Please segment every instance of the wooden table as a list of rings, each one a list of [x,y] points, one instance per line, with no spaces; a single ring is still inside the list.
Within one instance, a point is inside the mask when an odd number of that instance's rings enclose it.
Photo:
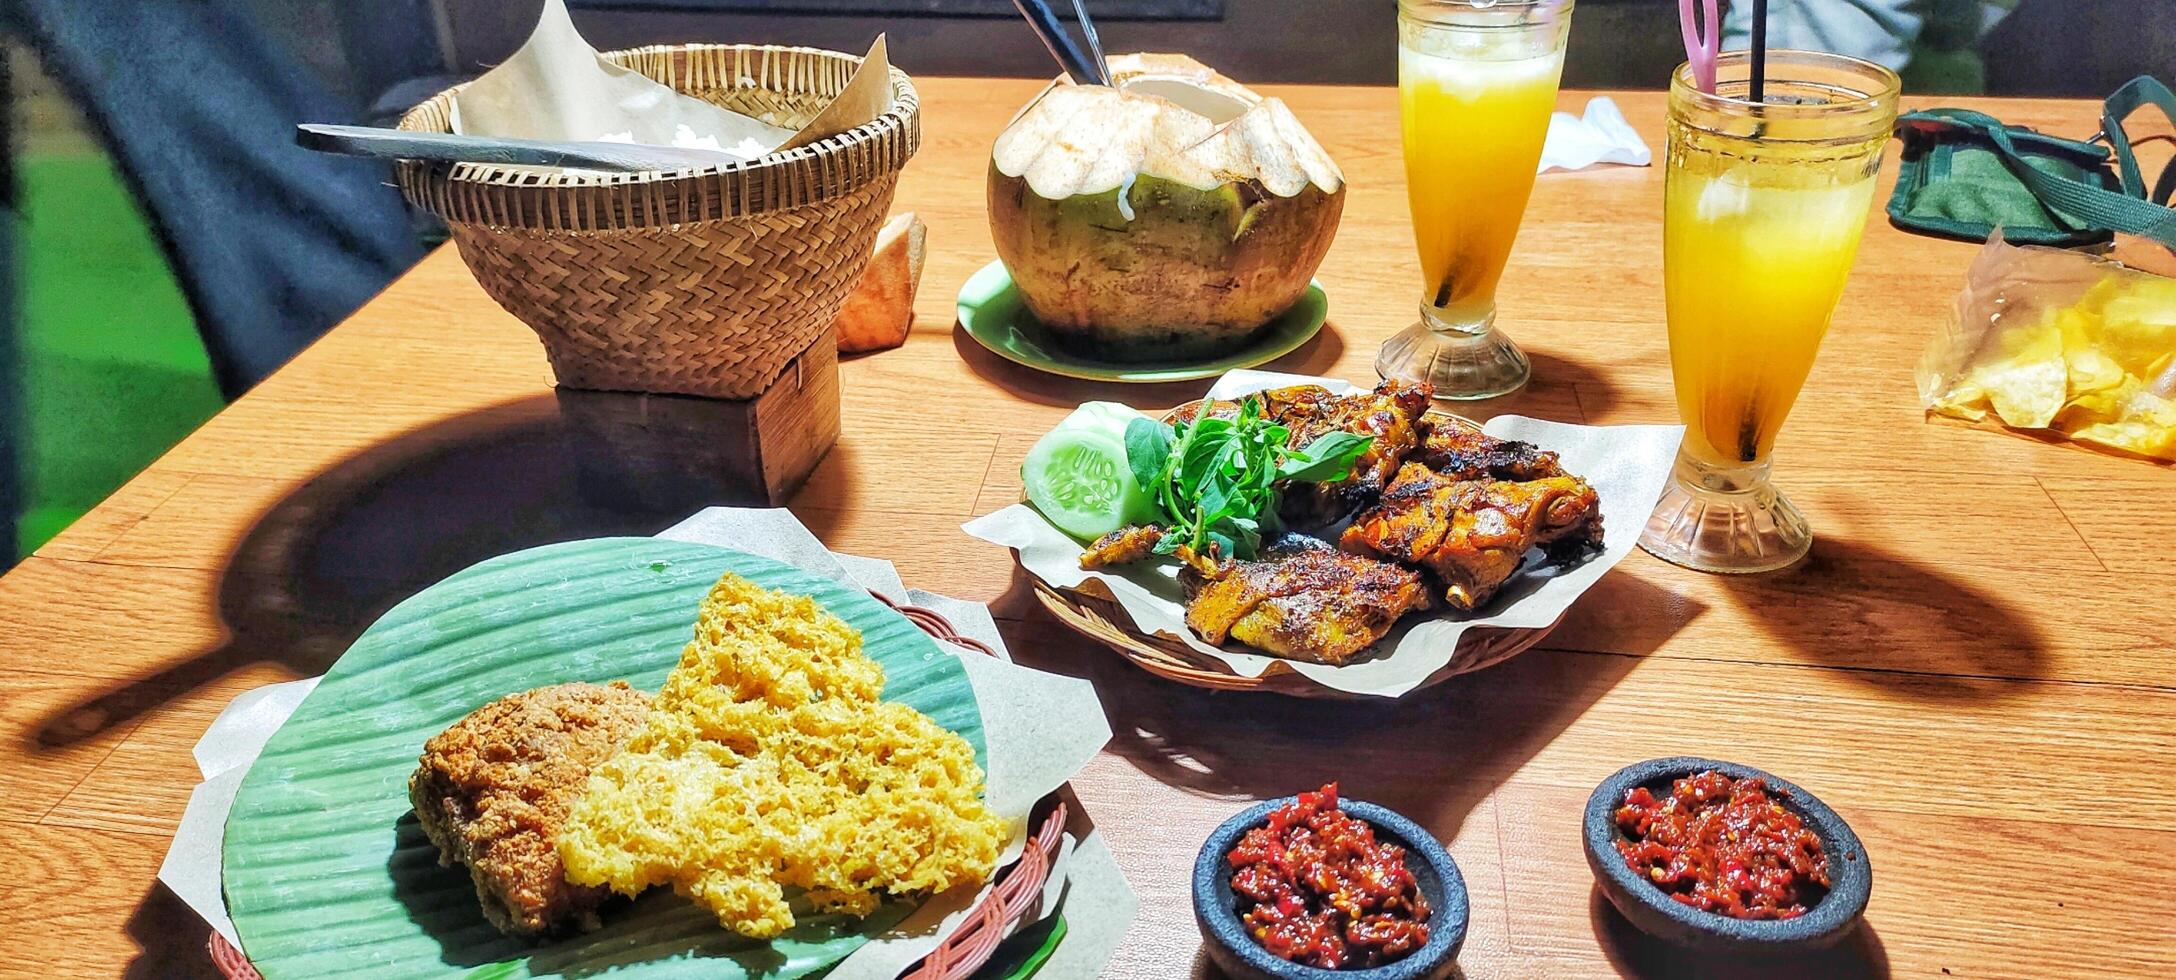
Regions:
[[[1635,552],[1538,648],[1505,665],[1393,703],[1340,704],[1206,693],[1157,681],[1053,625],[1001,551],[960,534],[961,521],[1013,502],[1024,450],[1077,401],[1110,397],[1153,408],[1199,394],[1202,384],[1116,389],[1040,376],[994,359],[953,332],[952,294],[989,256],[982,183],[990,140],[1034,86],[1014,81],[925,79],[926,145],[902,182],[898,203],[928,218],[933,245],[914,337],[906,347],[845,364],[845,435],[792,508],[836,549],[894,559],[910,584],[993,603],[1023,661],[1094,680],[1117,737],[1075,783],[1143,901],[1112,976],[1165,977],[1202,969],[1184,883],[1199,840],[1243,804],[1340,779],[1347,793],[1403,809],[1453,845],[1476,908],[1462,964],[1473,978],[1653,974],[1730,966],[1684,959],[1643,941],[1595,897],[1578,840],[1579,808],[1593,784],[1625,763],[1695,753],[1759,765],[1803,783],[1846,814],[1866,840],[1877,875],[1868,928],[1834,954],[1799,966],[1810,976],[2170,976],[2176,968],[2167,876],[2176,852],[2175,472],[2011,434],[1922,419],[1911,366],[1944,317],[1975,247],[1904,236],[1875,219],[1828,344],[1777,451],[1778,476],[1820,535],[1810,560],[1785,573],[1744,579],[1695,575]],[[190,745],[229,698],[254,686],[320,672],[376,614],[427,583],[490,554],[571,536],[653,532],[713,498],[669,481],[610,484],[579,466],[582,435],[560,418],[534,337],[480,293],[455,253],[443,249],[0,581],[0,853],[0,975],[203,977],[205,928],[153,879],[196,774]],[[1661,172],[1650,167],[1542,177],[1504,287],[1503,322],[1534,356],[1534,383],[1496,410],[1595,423],[1673,421],[1660,283]],[[1333,299],[1333,327],[1278,367],[1367,381],[1377,343],[1412,319],[1415,288],[1392,91],[1373,88],[1277,89],[1329,147],[1354,184],[1339,241],[1320,274]],[[2094,107],[2076,101],[1990,103],[2000,117],[2078,136],[2096,128]],[[1618,99],[1658,150],[1662,98],[1643,92]]]

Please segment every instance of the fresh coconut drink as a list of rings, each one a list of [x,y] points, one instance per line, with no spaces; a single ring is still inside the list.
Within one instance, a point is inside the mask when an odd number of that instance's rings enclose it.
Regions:
[[[1264,98],[1184,55],[1132,53],[1108,60],[1115,87],[1054,84],[1018,115],[996,141],[989,176],[989,209],[996,248],[1029,310],[1064,343],[1083,353],[1110,360],[1137,362],[1210,355],[1238,347],[1302,298],[1336,231],[1345,198],[1342,173],[1280,99]]]

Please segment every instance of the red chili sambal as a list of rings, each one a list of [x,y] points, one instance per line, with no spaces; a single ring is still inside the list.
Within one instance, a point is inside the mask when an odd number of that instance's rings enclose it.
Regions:
[[[1659,800],[1643,786],[1628,791],[1623,805],[1615,811],[1615,823],[1624,835],[1615,845],[1633,869],[1684,905],[1737,918],[1767,920],[1796,918],[1825,893],[1830,883],[1827,859],[1819,840],[1798,815],[1775,800],[1761,778],[1736,779],[1712,770],[1675,780],[1670,795]]]
[[[1234,869],[1231,887],[1240,900],[1240,916],[1249,933],[1272,954],[1289,961],[1323,969],[1370,968],[1399,960],[1427,944],[1430,908],[1407,864],[1403,847],[1376,840],[1373,827],[1340,811],[1334,782],[1271,812],[1265,825],[1250,830],[1226,856]]]

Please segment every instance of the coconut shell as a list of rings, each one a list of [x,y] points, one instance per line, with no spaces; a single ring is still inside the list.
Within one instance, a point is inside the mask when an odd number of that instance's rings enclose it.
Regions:
[[[1120,89],[1055,85],[1014,119],[993,150],[987,199],[994,242],[1028,309],[1070,348],[1106,359],[1138,362],[1211,355],[1240,346],[1301,298],[1335,236],[1344,201],[1343,175],[1282,102],[1261,97],[1196,62],[1179,55],[1124,55],[1111,60]]]
[[[1033,193],[1025,180],[993,171],[988,186],[994,243],[1030,311],[1068,348],[1107,360],[1136,362],[1209,355],[1241,346],[1302,297],[1335,236],[1345,192],[1327,194],[1311,186],[1292,199],[1251,195],[1245,185],[1224,185],[1208,192],[1144,175],[1128,191],[1135,219],[1125,222],[1117,206],[1117,191],[1051,201]]]

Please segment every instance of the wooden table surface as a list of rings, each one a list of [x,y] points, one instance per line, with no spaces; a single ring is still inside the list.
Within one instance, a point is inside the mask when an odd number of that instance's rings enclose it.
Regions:
[[[835,549],[894,560],[909,584],[992,603],[1022,661],[1094,680],[1117,736],[1075,783],[1143,902],[1111,976],[1168,977],[1203,970],[1185,880],[1204,834],[1247,803],[1330,781],[1418,818],[1450,844],[1471,886],[1474,914],[1462,965],[1472,978],[1765,971],[1674,954],[1641,939],[1596,897],[1578,840],[1579,808],[1598,779],[1655,755],[1708,754],[1770,769],[1817,792],[1851,820],[1868,845],[1877,880],[1866,928],[1832,954],[1791,966],[1805,976],[2168,976],[2176,972],[2168,882],[2176,854],[2175,472],[2013,434],[1922,419],[1911,367],[1946,313],[1976,246],[1904,236],[1876,217],[1819,364],[1779,444],[1776,476],[1817,528],[1810,560],[1765,578],[1704,577],[1634,552],[1541,646],[1504,665],[1392,703],[1334,703],[1206,693],[1154,680],[1042,615],[1002,550],[965,537],[958,524],[1018,499],[1017,466],[1031,442],[1080,400],[1111,397],[1153,409],[1199,394],[1203,384],[1109,388],[1016,370],[954,333],[952,295],[992,255],[982,206],[986,149],[1030,83],[924,79],[926,145],[906,173],[897,202],[929,220],[932,249],[910,344],[843,365],[845,434],[792,508]],[[204,927],[153,878],[196,776],[190,746],[230,697],[262,684],[318,673],[382,610],[431,581],[501,551],[572,537],[655,531],[716,497],[699,484],[603,480],[581,466],[584,436],[561,420],[534,336],[484,296],[450,248],[435,255],[0,581],[0,976],[205,976]],[[1503,323],[1534,357],[1533,385],[1487,410],[1594,423],[1674,421],[1661,294],[1661,171],[1649,167],[1541,177],[1503,289]],[[1332,326],[1276,367],[1368,381],[1377,343],[1412,319],[1416,284],[1392,90],[1277,88],[1341,162],[1353,184],[1341,234],[1320,275],[1332,298]],[[2080,137],[2097,127],[2087,102],[1981,103],[2002,118]],[[1659,152],[1662,97],[1634,92],[1617,98]]]

